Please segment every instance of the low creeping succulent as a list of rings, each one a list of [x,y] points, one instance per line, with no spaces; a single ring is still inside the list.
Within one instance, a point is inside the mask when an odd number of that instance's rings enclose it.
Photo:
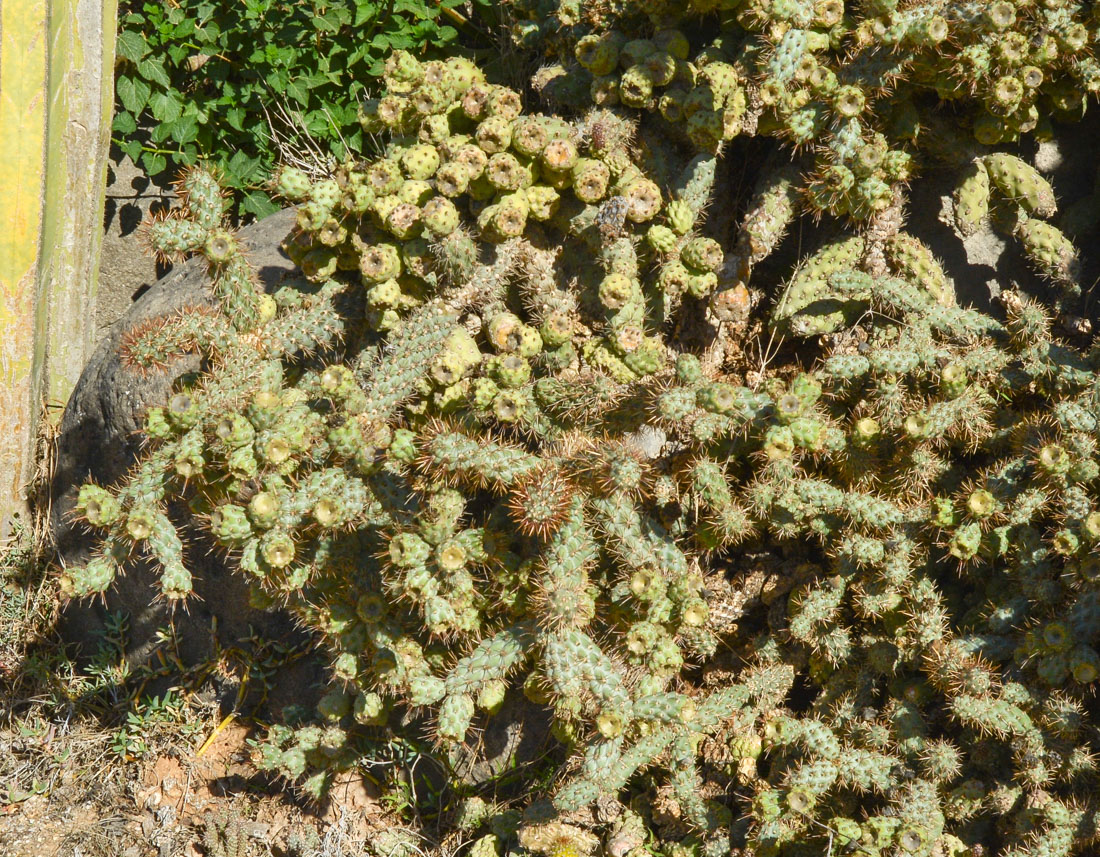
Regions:
[[[1060,334],[1080,303],[1079,254],[1057,223],[1052,185],[1018,152],[992,148],[1082,108],[1066,89],[1093,81],[1095,19],[1078,3],[743,2],[518,4],[517,38],[566,58],[535,76],[557,112],[540,114],[463,59],[425,63],[398,51],[386,63],[386,95],[362,106],[363,127],[389,136],[384,156],[320,177],[286,165],[271,182],[298,209],[286,248],[303,275],[270,295],[258,291],[214,176],[196,168],[181,181],[182,205],[146,229],[158,253],[206,257],[218,305],[141,325],[127,334],[123,355],[136,372],[159,367],[179,352],[200,352],[205,369],[147,415],[148,452],[120,486],[84,486],[77,511],[105,534],[98,554],[62,580],[71,596],[103,594],[137,551],[158,561],[162,597],[183,602],[193,589],[175,507],[252,582],[254,604],[288,609],[326,645],[333,679],[316,712],[271,727],[260,761],[318,797],[401,712],[420,712],[442,751],[473,740],[513,695],[548,710],[562,765],[550,784],[509,807],[470,797],[455,822],[476,854],[665,855],[1069,855],[1095,845],[1098,825],[1095,684],[1100,677],[1100,349],[1086,336]],[[1038,273],[1057,286],[1049,301],[1006,287],[992,312],[964,306],[930,246],[904,227],[905,188],[918,152],[933,154],[959,174],[950,217],[963,239],[990,225],[1015,237]],[[801,160],[769,159],[729,233],[707,211],[733,212],[722,172],[733,135],[776,136],[814,150]],[[806,208],[851,216],[861,227],[827,233],[778,285],[753,276]],[[973,146],[923,103],[929,92],[959,103],[977,139]],[[767,361],[747,358],[751,339],[785,341]],[[701,24],[713,19],[721,35],[702,46]]]

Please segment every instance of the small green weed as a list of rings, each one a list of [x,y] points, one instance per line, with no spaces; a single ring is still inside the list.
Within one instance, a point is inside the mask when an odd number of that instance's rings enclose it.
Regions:
[[[170,733],[174,738],[193,743],[196,736],[209,729],[207,723],[194,719],[194,713],[181,695],[174,689],[170,689],[164,695],[148,697],[135,704],[132,710],[128,712],[123,726],[115,733],[111,747],[118,756],[127,759],[147,757],[156,744],[153,738],[161,738]]]

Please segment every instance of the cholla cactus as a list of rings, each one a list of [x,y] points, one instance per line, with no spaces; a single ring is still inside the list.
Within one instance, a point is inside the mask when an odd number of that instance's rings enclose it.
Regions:
[[[246,832],[239,816],[233,810],[224,813],[219,817],[207,816],[202,838],[204,853],[210,857],[246,857],[250,851]]]
[[[318,635],[332,658],[332,683],[311,720],[271,727],[261,761],[319,797],[399,708],[428,711],[440,749],[467,741],[515,692],[548,709],[571,762],[522,819],[472,804],[461,823],[482,853],[513,846],[558,856],[635,850],[651,835],[668,853],[798,855],[842,847],[858,854],[959,854],[1004,843],[1009,853],[1069,854],[1096,835],[1093,685],[1100,677],[1099,349],[1057,339],[1057,314],[1020,291],[1003,291],[997,316],[960,305],[944,265],[904,224],[903,192],[921,148],[960,172],[952,215],[964,238],[990,223],[1009,232],[1071,304],[1078,253],[1054,224],[1054,188],[1018,155],[988,149],[1035,127],[1041,95],[1064,117],[1075,108],[1064,81],[1090,80],[1095,21],[1074,3],[749,3],[516,3],[523,43],[544,42],[563,59],[535,81],[562,115],[525,112],[520,93],[491,83],[466,59],[426,63],[399,51],[386,64],[384,96],[363,106],[363,127],[388,136],[384,155],[317,180],[286,166],[271,181],[299,212],[286,246],[304,278],[259,296],[212,176],[199,170],[184,179],[185,205],[148,230],[161,253],[206,255],[219,305],[131,330],[124,351],[134,370],[163,366],[175,352],[201,352],[205,372],[147,415],[148,454],[122,486],[83,488],[77,512],[105,534],[100,553],[64,577],[71,595],[102,594],[134,551],[147,550],[163,567],[162,595],[183,601],[191,590],[184,541],[167,511],[181,499],[253,587],[256,604],[283,605]],[[869,221],[867,232],[831,236],[743,313],[741,350],[728,348],[725,312],[805,209]],[[723,151],[731,138],[756,134],[814,149],[793,168],[777,157],[753,190],[734,237],[707,215],[723,186]],[[957,101],[978,142],[951,135],[923,106],[928,91]],[[794,343],[761,370],[739,356],[781,334]],[[700,26],[672,27],[687,14],[716,23],[717,39],[699,44]]]
[[[966,99],[968,111],[962,124],[979,147],[1013,142],[1042,123],[1041,105],[1048,98],[1059,118],[1081,114],[1087,97],[1100,89],[1100,73],[1091,47],[1097,31],[1087,3],[1059,0],[1039,6],[1014,0],[980,4],[970,2],[844,4],[842,1],[690,3],[687,9],[667,3],[514,2],[509,5],[526,21],[515,28],[522,45],[543,42],[559,56],[559,64],[539,74],[544,94],[571,108],[588,102],[648,113],[665,121],[665,131],[707,152],[742,134],[773,134],[798,146],[814,146],[817,164],[808,183],[808,202],[814,208],[864,220],[890,205],[892,185],[908,182],[914,168],[911,154],[929,138],[943,131],[916,106],[929,96],[956,102]],[[678,28],[683,18],[710,15],[718,35],[708,44],[698,45]],[[965,144],[928,139],[934,154],[960,150]]]

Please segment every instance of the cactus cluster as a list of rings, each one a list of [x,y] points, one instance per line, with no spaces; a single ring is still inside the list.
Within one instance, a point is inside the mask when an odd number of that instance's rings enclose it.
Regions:
[[[512,30],[518,45],[541,48],[556,58],[536,79],[555,100],[568,107],[591,102],[651,113],[664,121],[662,132],[708,151],[739,135],[769,135],[816,150],[805,201],[814,209],[864,219],[890,205],[892,184],[909,181],[917,154],[955,160],[970,149],[1013,142],[1025,134],[1050,132],[1050,120],[1081,116],[1089,96],[1100,90],[1100,70],[1094,50],[1097,23],[1091,4],[1069,0],[925,0],[921,2],[817,0],[706,0],[598,3],[581,0],[511,0],[518,20]],[[942,123],[931,114],[956,111],[952,121],[968,129],[970,139],[941,139]],[[709,39],[693,38],[702,30]]]
[[[1057,209],[1053,188],[1038,171],[1015,155],[1003,152],[994,152],[975,159],[955,190],[953,203],[954,225],[961,237],[968,237],[988,224],[1019,240],[1021,248],[1038,273],[1062,288],[1066,304],[1071,307],[1080,296],[1078,253],[1069,237],[1047,220]]]
[[[1019,153],[990,149],[1084,107],[1068,90],[1091,85],[1097,23],[1083,4],[1051,0],[1011,3],[769,0],[515,3],[520,43],[562,57],[533,80],[559,112],[539,114],[464,59],[423,63],[399,50],[386,62],[384,96],[362,106],[363,127],[388,139],[383,155],[318,178],[286,165],[271,186],[299,208],[286,248],[304,276],[259,295],[212,175],[196,168],[182,181],[183,205],[147,229],[157,252],[206,256],[218,308],[196,309],[131,330],[123,352],[135,372],[164,365],[178,352],[201,352],[205,369],[147,415],[148,453],[121,486],[84,486],[77,512],[105,534],[97,555],[62,580],[71,596],[103,594],[137,551],[160,564],[162,597],[182,602],[191,591],[178,508],[251,580],[255,606],[288,608],[326,644],[333,682],[315,711],[272,726],[259,761],[316,797],[410,711],[426,715],[440,750],[474,740],[512,693],[549,710],[563,766],[551,784],[509,807],[470,797],[454,821],[475,855],[683,855],[1070,855],[1098,841],[1096,684],[1100,675],[1100,351],[1082,325],[1060,335],[1081,300],[1074,236],[1088,229],[1090,196],[1059,229],[1054,189]],[[991,312],[961,306],[951,278],[926,244],[905,229],[905,190],[921,153],[938,157],[959,175],[951,215],[962,239],[990,226],[1016,238],[1055,297],[1006,288]],[[798,161],[770,160],[727,235],[724,172],[734,135],[774,136],[815,150]],[[861,221],[806,253],[781,284],[753,275],[804,209]],[[948,98],[977,139],[954,134],[926,99]],[[756,362],[752,349],[784,337],[787,345]]]

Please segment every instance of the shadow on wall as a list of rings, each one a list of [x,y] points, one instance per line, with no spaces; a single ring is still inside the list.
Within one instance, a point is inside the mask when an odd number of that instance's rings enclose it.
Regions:
[[[98,335],[104,335],[108,327],[126,314],[131,304],[147,291],[150,286],[169,273],[171,265],[157,262],[140,239],[140,225],[149,214],[168,210],[173,199],[171,188],[156,185],[131,161],[113,146],[108,171],[104,218],[104,234],[100,265],[100,277],[96,305],[96,324]]]

